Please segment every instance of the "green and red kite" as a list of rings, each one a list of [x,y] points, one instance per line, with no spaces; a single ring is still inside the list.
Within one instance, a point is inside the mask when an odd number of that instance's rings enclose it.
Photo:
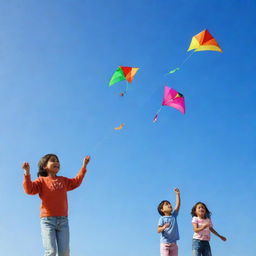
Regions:
[[[139,68],[131,67],[129,67],[119,66],[117,70],[115,72],[111,78],[110,83],[109,81],[109,86],[111,86],[116,83],[120,81],[126,80],[127,82],[131,83],[133,81],[134,77],[137,72]],[[122,96],[127,92],[128,88],[128,86],[126,86],[126,91],[124,93],[120,94]]]

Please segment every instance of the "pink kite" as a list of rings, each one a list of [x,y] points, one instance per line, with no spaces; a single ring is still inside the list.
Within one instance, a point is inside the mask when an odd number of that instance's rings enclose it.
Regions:
[[[184,114],[185,114],[185,106],[184,97],[182,94],[167,86],[165,86],[164,89],[164,95],[162,103],[162,105],[158,111],[157,112],[153,120],[153,122],[156,122],[158,118],[158,115],[162,108],[162,106],[169,106],[177,109]]]

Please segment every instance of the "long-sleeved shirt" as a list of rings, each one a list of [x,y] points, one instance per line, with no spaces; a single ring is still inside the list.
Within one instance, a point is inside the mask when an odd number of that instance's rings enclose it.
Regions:
[[[24,190],[27,194],[32,195],[38,194],[42,201],[40,208],[40,217],[61,216],[68,216],[68,207],[67,192],[76,188],[81,184],[86,172],[86,168],[81,168],[77,175],[72,179],[61,176],[51,177],[50,176],[37,178],[35,181],[31,181],[31,175],[24,175],[24,180],[23,184]]]

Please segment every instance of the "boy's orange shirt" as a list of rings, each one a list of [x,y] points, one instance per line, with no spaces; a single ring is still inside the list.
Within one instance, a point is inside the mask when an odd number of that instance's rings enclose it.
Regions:
[[[24,190],[27,194],[32,195],[38,194],[42,201],[40,209],[40,217],[66,216],[68,216],[68,207],[67,192],[76,188],[81,184],[86,172],[86,168],[81,168],[76,177],[71,179],[61,176],[52,177],[46,176],[48,177],[38,177],[35,181],[31,181],[31,175],[24,175],[24,180],[23,184]]]

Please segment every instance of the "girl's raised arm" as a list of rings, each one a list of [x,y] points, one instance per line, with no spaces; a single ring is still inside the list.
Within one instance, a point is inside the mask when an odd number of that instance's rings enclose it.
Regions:
[[[30,175],[30,166],[28,162],[24,162],[22,165],[22,169],[24,170],[24,174],[26,175]]]
[[[83,168],[87,169],[86,168],[87,166],[90,161],[90,156],[86,156],[83,160]]]
[[[27,194],[32,195],[34,195],[40,192],[41,190],[41,183],[39,179],[36,180],[32,182],[31,180],[30,171],[30,166],[28,162],[24,162],[22,165],[22,167],[24,171],[24,179],[23,184],[24,190]]]
[[[77,177],[71,178],[73,179],[65,178],[67,183],[67,190],[69,191],[74,189],[78,187],[82,182],[85,175],[87,171],[86,169],[87,165],[88,164],[90,160],[90,156],[86,156],[83,160],[83,162],[82,166],[80,170],[76,176]]]

